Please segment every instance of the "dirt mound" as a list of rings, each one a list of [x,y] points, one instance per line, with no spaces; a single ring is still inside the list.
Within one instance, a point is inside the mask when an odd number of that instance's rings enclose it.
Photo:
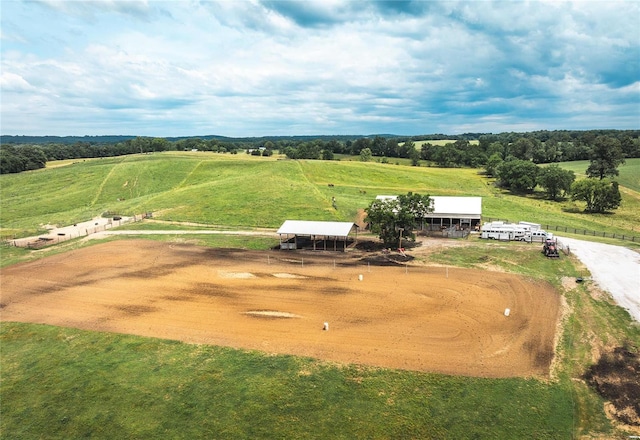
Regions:
[[[640,355],[637,348],[631,350],[623,347],[616,347],[611,351],[604,353],[595,365],[591,366],[584,376],[585,380],[604,398],[612,403],[614,409],[610,411],[617,420],[629,426],[640,427]]]
[[[365,256],[360,260],[364,263],[368,263],[372,265],[381,266],[396,266],[404,264],[410,262],[416,258],[410,255],[390,252],[388,253],[382,253],[382,252]]]

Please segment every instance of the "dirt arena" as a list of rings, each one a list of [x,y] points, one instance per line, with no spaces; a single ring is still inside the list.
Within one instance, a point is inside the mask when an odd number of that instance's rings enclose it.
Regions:
[[[423,266],[382,266],[366,261],[372,255],[358,251],[343,253],[303,251],[250,251],[209,248],[132,239],[97,245],[0,270],[1,282],[0,317],[2,321],[33,322],[91,330],[115,332],[305,356],[337,362],[482,377],[548,376],[553,355],[555,330],[559,314],[559,296],[549,284],[499,272]],[[323,331],[324,322],[329,323],[329,331]]]

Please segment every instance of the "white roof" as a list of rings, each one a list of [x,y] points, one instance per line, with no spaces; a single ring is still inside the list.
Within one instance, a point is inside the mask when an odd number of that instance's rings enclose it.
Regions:
[[[446,215],[460,216],[461,215],[482,216],[482,198],[480,197],[437,196],[430,196],[433,202],[434,211],[427,216],[430,217]],[[375,198],[381,200],[395,199],[397,196],[380,195]]]
[[[311,235],[318,235],[342,237],[347,237],[355,224],[352,222],[339,222],[317,221],[286,220],[278,230],[278,234]]]
[[[476,215],[481,216],[482,212],[482,197],[466,197],[444,196],[432,196],[434,203],[434,211],[430,215],[454,214],[457,215]]]

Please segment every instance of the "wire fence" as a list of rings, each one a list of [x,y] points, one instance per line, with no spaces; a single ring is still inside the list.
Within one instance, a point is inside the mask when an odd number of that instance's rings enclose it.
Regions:
[[[614,233],[590,230],[570,227],[545,224],[541,224],[541,228],[549,232],[561,232],[587,236],[610,238],[630,241],[635,242],[640,242],[640,236],[625,234]],[[482,220],[490,222],[497,221],[512,222],[509,220],[494,218],[487,218]]]

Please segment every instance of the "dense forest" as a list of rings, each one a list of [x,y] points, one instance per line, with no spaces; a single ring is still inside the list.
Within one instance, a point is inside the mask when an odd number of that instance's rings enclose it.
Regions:
[[[194,150],[236,154],[240,152],[256,155],[270,155],[277,151],[293,159],[335,160],[336,155],[358,155],[364,160],[394,158],[409,158],[415,166],[422,160],[439,167],[486,167],[490,172],[495,161],[523,160],[537,164],[592,159],[595,151],[604,146],[620,150],[623,158],[640,157],[640,130],[599,130],[577,131],[558,130],[521,133],[510,132],[497,134],[467,133],[460,135],[435,134],[406,137],[385,134],[366,136],[289,136],[232,138],[220,136],[185,137],[168,138],[123,136],[0,136],[0,173],[15,173],[44,167],[47,161],[69,159],[105,157],[164,151],[190,151]],[[442,139],[451,141],[442,146]]]

